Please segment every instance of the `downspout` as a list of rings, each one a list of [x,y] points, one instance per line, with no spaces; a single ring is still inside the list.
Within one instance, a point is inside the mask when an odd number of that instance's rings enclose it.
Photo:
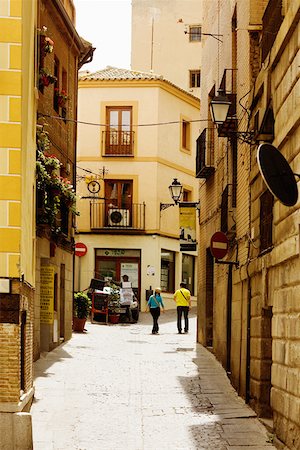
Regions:
[[[250,331],[251,315],[251,299],[252,295],[251,290],[251,278],[248,271],[250,262],[250,241],[248,238],[248,244],[247,261],[246,265],[247,281],[247,310],[246,325],[247,329],[246,338],[246,380],[245,378],[246,386],[246,391],[245,400],[248,404],[250,400],[250,343],[251,335]],[[251,188],[249,183],[249,229],[251,229]]]
[[[231,335],[232,317],[231,319],[232,313],[232,265],[229,265],[229,268],[227,284],[227,346],[226,367],[227,375],[231,375]]]

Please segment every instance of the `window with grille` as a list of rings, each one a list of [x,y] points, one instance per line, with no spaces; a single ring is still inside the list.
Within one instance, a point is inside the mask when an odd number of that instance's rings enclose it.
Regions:
[[[190,70],[190,88],[196,88],[200,87],[201,76],[200,71],[201,70]]]
[[[189,27],[189,41],[192,42],[200,42],[201,40],[201,26],[197,25],[194,25]]]
[[[273,244],[273,211],[274,197],[269,191],[265,191],[260,198],[260,252],[263,252],[267,250],[272,248]]]

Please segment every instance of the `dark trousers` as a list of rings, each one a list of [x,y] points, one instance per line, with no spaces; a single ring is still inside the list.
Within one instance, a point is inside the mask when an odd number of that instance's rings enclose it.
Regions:
[[[160,307],[155,307],[157,308],[150,308],[150,312],[153,318],[153,326],[152,333],[157,332],[159,331],[158,320],[158,319],[160,315]]]
[[[181,325],[182,319],[182,312],[184,315],[184,322],[185,326],[184,331],[187,332],[188,332],[188,317],[189,307],[187,306],[177,306],[177,327],[179,332],[183,331],[182,330],[182,323]]]

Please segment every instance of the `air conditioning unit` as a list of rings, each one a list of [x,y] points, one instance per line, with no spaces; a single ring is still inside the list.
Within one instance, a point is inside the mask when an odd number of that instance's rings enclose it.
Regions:
[[[129,226],[129,218],[130,220],[129,210],[125,209],[121,209],[114,208],[110,209],[109,208],[108,217],[108,225],[110,226],[121,227],[125,227]]]

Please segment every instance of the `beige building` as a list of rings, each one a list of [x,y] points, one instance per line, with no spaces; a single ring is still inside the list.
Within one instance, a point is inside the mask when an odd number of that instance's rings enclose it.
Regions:
[[[202,27],[202,4],[201,0],[132,0],[132,24],[131,69],[162,74],[164,78],[194,95],[199,97],[200,93],[201,71],[201,42],[205,31]]]
[[[83,75],[79,80],[78,171],[79,182],[77,188],[82,198],[80,202],[80,215],[77,222],[77,240],[86,245],[87,254],[77,259],[77,274],[79,278],[75,286],[77,290],[87,289],[92,278],[110,277],[115,280],[120,280],[122,275],[128,274],[140,301],[141,309],[145,308],[146,291],[161,285],[167,307],[173,307],[172,294],[182,279],[186,280],[191,291],[195,295],[196,283],[195,269],[196,261],[196,251],[179,252],[179,208],[173,205],[165,209],[160,203],[172,203],[168,187],[176,177],[183,187],[183,199],[187,201],[198,201],[194,168],[195,152],[193,144],[198,133],[198,123],[199,111],[199,99],[179,88],[162,77],[149,73],[112,68],[108,67],[95,73]]]
[[[206,29],[214,29],[219,25],[222,43],[207,37],[203,46],[202,72],[201,99],[201,118],[208,118],[198,139],[196,176],[200,179],[200,225],[198,311],[198,334],[200,343],[210,347],[227,370],[233,385],[260,416],[273,419],[275,438],[278,444],[283,443],[290,449],[300,449],[299,394],[299,363],[300,337],[297,326],[299,319],[299,275],[300,271],[299,246],[299,201],[289,206],[284,205],[267,187],[260,172],[256,157],[260,143],[272,143],[285,158],[295,174],[299,173],[300,162],[298,141],[300,112],[299,103],[299,48],[298,44],[300,1],[234,1],[221,3],[218,11],[216,2],[203,1],[203,23]],[[226,120],[217,126],[213,123],[209,106],[219,90],[225,92],[231,104]],[[230,264],[219,264],[211,254],[211,237],[217,231],[225,232],[229,242],[228,253],[221,261]],[[283,193],[287,190],[284,184],[284,173],[279,171],[278,183],[283,182]],[[273,159],[267,163],[273,168]],[[209,58],[213,54],[217,55],[216,59]]]

